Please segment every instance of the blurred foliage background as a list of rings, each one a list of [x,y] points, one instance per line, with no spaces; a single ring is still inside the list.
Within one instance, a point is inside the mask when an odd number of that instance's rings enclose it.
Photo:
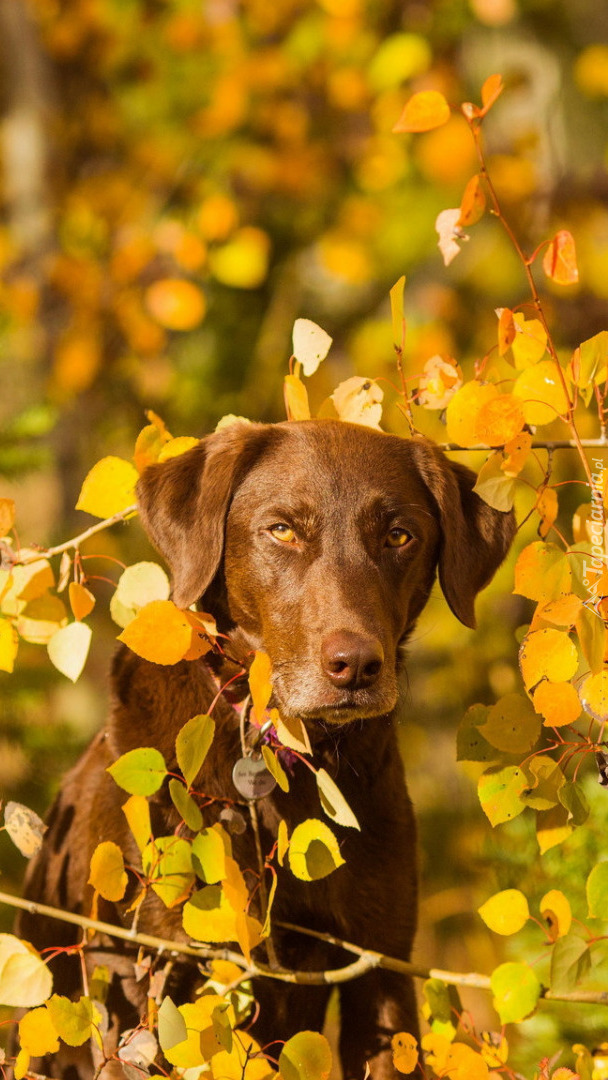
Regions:
[[[434,353],[453,355],[468,371],[495,341],[495,307],[517,304],[525,295],[522,273],[498,224],[487,215],[450,269],[444,270],[432,225],[440,209],[459,205],[465,183],[477,167],[463,118],[415,139],[390,134],[406,99],[417,89],[440,88],[450,101],[477,100],[483,79],[501,71],[508,86],[485,125],[491,172],[508,216],[530,251],[556,227],[569,227],[576,237],[582,285],[546,298],[558,345],[567,350],[606,327],[608,274],[608,7],[593,0],[166,0],[4,0],[0,7],[0,379],[0,466],[2,494],[16,498],[20,543],[51,544],[85,528],[85,517],[73,509],[83,476],[104,453],[129,456],[148,407],[160,414],[174,434],[204,435],[228,411],[263,420],[283,419],[281,389],[295,317],[313,318],[336,339],[332,352],[312,384],[317,405],[349,374],[396,379],[387,290],[402,273],[407,274],[407,376],[415,376]],[[521,947],[536,956],[535,930],[502,947],[477,916],[475,908],[497,889],[517,885],[533,899],[561,883],[565,864],[576,890],[576,861],[598,853],[608,820],[607,800],[590,773],[593,824],[541,859],[527,816],[492,833],[476,800],[473,770],[455,765],[455,728],[467,704],[515,689],[518,679],[513,628],[527,619],[506,568],[482,601],[477,635],[459,626],[438,594],[415,634],[403,747],[422,832],[423,911],[418,956],[436,967],[487,971]],[[108,668],[115,632],[100,603],[93,619],[98,644],[78,685],[71,687],[45,661],[44,649],[23,645],[17,674],[0,676],[0,794],[44,811],[65,769],[104,718]],[[545,1009],[519,1033],[523,1065],[574,1041],[598,1042],[603,1030],[599,1010]],[[107,601],[119,569],[112,561],[150,555],[138,525],[96,537],[89,544],[91,589]],[[17,888],[24,862],[2,835],[0,849],[4,885]],[[467,997],[480,1027],[497,1027],[488,998]],[[384,423],[404,432],[403,420],[389,400]],[[441,422],[428,413],[428,434],[442,440]]]

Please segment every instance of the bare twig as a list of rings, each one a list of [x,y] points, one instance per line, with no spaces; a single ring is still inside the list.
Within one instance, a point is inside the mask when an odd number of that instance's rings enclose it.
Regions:
[[[109,936],[164,953],[187,956],[198,959],[221,959],[230,961],[242,969],[248,977],[264,977],[292,984],[313,985],[332,985],[350,981],[378,967],[425,979],[437,978],[448,984],[490,990],[490,977],[475,973],[457,973],[424,967],[346,942],[330,934],[315,931],[290,923],[276,922],[276,926],[319,939],[355,954],[359,958],[352,963],[339,968],[322,971],[306,971],[271,968],[262,964],[247,961],[241,954],[229,949],[220,949],[202,945],[197,946],[131,931],[127,929],[0,892],[0,902],[27,911],[33,915],[42,915],[103,933]],[[608,991],[576,991],[566,994],[556,994],[549,990],[542,990],[544,1000],[608,1005]]]
[[[124,510],[96,523],[77,536],[63,543],[50,548],[41,548],[33,553],[29,552],[23,557],[16,553],[13,560],[14,564],[26,565],[44,558],[49,558],[72,549],[78,549],[81,544],[91,536],[117,523],[126,521],[130,517],[138,512],[138,504],[132,504]]]

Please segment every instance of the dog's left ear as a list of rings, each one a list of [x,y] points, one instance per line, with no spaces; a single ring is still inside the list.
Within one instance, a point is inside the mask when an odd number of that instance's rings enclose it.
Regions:
[[[224,546],[225,519],[232,496],[239,483],[272,436],[272,425],[242,423],[234,424],[201,440],[199,444],[183,454],[146,468],[137,484],[138,506],[143,525],[151,540],[170,566],[173,580],[173,599],[177,606],[185,609],[200,599],[212,581],[221,563]]]
[[[474,602],[477,593],[487,585],[507,554],[516,529],[514,513],[498,511],[487,504],[472,490],[477,478],[473,471],[448,459],[429,442],[423,439],[413,439],[411,444],[414,448],[418,469],[437,504],[442,532],[442,539],[439,560],[439,578],[443,592],[452,611],[463,624],[472,628],[475,624]]]

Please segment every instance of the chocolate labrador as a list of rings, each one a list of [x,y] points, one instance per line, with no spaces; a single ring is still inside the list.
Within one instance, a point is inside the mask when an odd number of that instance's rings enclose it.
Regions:
[[[249,663],[255,650],[264,650],[272,659],[273,704],[285,719],[302,719],[311,737],[315,765],[327,769],[361,823],[361,832],[333,824],[346,863],[322,881],[302,882],[282,868],[273,911],[273,943],[279,963],[290,970],[327,970],[353,959],[324,942],[279,927],[281,922],[295,923],[403,959],[409,958],[416,924],[416,828],[397,745],[398,678],[407,639],[428,598],[436,572],[451,610],[466,626],[474,626],[474,597],[489,581],[509,548],[514,529],[512,516],[492,509],[472,491],[474,474],[447,459],[425,438],[403,438],[349,423],[327,420],[262,425],[239,422],[206,438],[182,456],[148,467],[138,484],[142,524],[172,570],[174,603],[212,612],[226,638],[224,653],[166,667],[147,662],[121,646],[112,671],[113,709],[107,726],[68,776],[52,810],[43,849],[30,868],[26,896],[73,912],[90,912],[89,861],[98,842],[111,839],[121,847],[128,866],[138,867],[140,857],[120,806],[126,798],[105,769],[122,753],[144,745],[157,747],[176,773],[175,735],[189,718],[207,711],[221,685],[237,670],[228,656]],[[419,1032],[412,980],[390,971],[377,969],[340,986],[341,1060],[345,1079],[361,1080],[368,1061],[373,1079],[395,1077],[389,1038],[398,1031]],[[303,1029],[322,1030],[330,987],[285,984],[263,977],[254,985],[259,1008],[252,1031],[263,1047]],[[137,1025],[146,1008],[147,978],[133,967],[137,950],[100,935],[87,946],[87,968],[103,963],[110,967],[108,1057],[113,1053],[118,1032]],[[241,752],[238,715],[225,694],[215,705],[216,737],[195,786],[212,800],[204,810],[205,824],[216,822],[227,800],[243,801],[233,784],[232,769]],[[271,850],[282,818],[290,831],[305,818],[322,816],[314,777],[305,766],[295,765],[288,795],[278,788],[257,803],[263,851]],[[185,941],[179,909],[169,909],[151,892],[140,908],[139,931]],[[78,930],[28,914],[21,919],[20,933],[39,947],[73,944],[80,939]],[[204,979],[199,966],[187,958],[174,964],[166,989],[176,1004],[190,1000]],[[68,1051],[43,1064],[42,1072],[71,1078],[93,1075],[88,1049]],[[164,786],[151,800],[154,835],[166,835],[179,827],[181,821]],[[56,993],[81,993],[80,959],[64,954],[54,961]],[[231,840],[240,867],[257,867],[253,832],[250,826]],[[100,903],[99,919],[129,927],[128,903],[136,891],[135,874],[131,887],[121,904]],[[103,1078],[123,1075],[116,1058],[102,1068]]]

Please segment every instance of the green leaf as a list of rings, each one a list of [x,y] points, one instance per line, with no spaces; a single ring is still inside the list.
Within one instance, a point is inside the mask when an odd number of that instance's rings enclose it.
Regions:
[[[492,746],[501,751],[512,754],[524,753],[532,748],[538,740],[541,729],[541,718],[536,712],[528,699],[517,693],[510,693],[503,697],[489,709],[487,720],[480,728],[481,734]]]
[[[209,715],[201,714],[190,719],[181,729],[176,738],[176,753],[178,764],[189,788],[192,784],[204,762],[214,737],[215,731],[215,722]]]
[[[592,610],[583,606],[576,620],[576,627],[583,654],[593,675],[601,673],[604,663],[605,629],[603,619]]]
[[[508,889],[499,892],[490,897],[478,910],[479,915],[491,930],[502,935],[509,935],[517,932],[524,926],[530,915],[527,899],[521,891],[516,889]]]
[[[11,934],[0,933],[0,1004],[17,1007],[35,1007],[44,1003],[52,990],[52,976],[50,970],[33,947]]]
[[[262,748],[262,756],[267,769],[274,778],[281,790],[285,792],[289,792],[289,783],[288,778],[283,768],[277,755],[265,744]]]
[[[230,1003],[227,1002],[215,1008],[212,1013],[212,1025],[215,1036],[221,1047],[228,1053],[232,1052],[233,1038],[233,1031],[227,1011],[231,1008]]]
[[[502,469],[503,458],[502,451],[497,451],[490,456],[481,468],[473,489],[483,501],[495,509],[505,512],[511,510],[513,506],[516,482],[514,478],[507,476]]]
[[[556,940],[552,950],[550,976],[551,990],[558,994],[569,993],[574,990],[579,980],[587,974],[591,965],[590,953],[586,941],[575,932],[570,932]]]
[[[144,873],[151,882],[154,891],[167,907],[173,907],[182,900],[194,883],[195,876],[192,864],[191,844],[186,840],[172,835],[155,838],[142,850],[142,865]]]
[[[130,794],[148,796],[156,792],[161,787],[167,771],[165,761],[161,752],[152,747],[141,747],[127,752],[111,765],[107,770],[118,785]]]
[[[224,831],[220,826],[216,825],[201,831],[192,844],[192,855],[194,868],[198,876],[207,884],[216,884],[226,878],[226,846],[222,835]]]
[[[203,826],[203,816],[198,806],[181,781],[173,777],[169,783],[169,791],[172,801],[180,816],[189,829],[197,833]]]
[[[316,780],[322,807],[325,813],[336,823],[346,827],[350,827],[360,831],[360,825],[354,813],[337,786],[325,769],[321,768],[316,772]]]
[[[309,1031],[302,1031],[290,1038],[284,1045],[279,1058],[279,1071],[283,1080],[328,1080],[332,1065],[332,1053],[327,1039],[320,1033]]]
[[[187,1028],[184,1018],[170,997],[165,995],[158,1011],[158,1038],[161,1049],[165,1052],[180,1043],[187,1039]]]
[[[457,995],[452,992],[456,989],[449,987],[441,980],[437,978],[431,978],[424,983],[423,990],[425,1001],[422,1007],[423,1014],[430,1024],[433,1033],[445,1035],[451,1041],[456,1033]]]
[[[522,770],[515,766],[490,768],[480,778],[478,784],[478,794],[481,805],[490,822],[494,826],[517,817],[526,808],[521,796],[528,785],[526,777]]]
[[[64,996],[54,995],[48,999],[47,1005],[53,1025],[61,1039],[69,1045],[74,1047],[82,1045],[94,1034],[97,1026],[100,1022],[101,1016],[94,1004],[88,997],[83,996],[77,1001],[72,1001]]]
[[[576,781],[565,783],[558,791],[558,797],[560,802],[568,812],[568,821],[576,826],[582,825],[587,819],[590,812],[590,808],[581,783]]]
[[[541,984],[535,972],[525,963],[508,962],[501,965],[494,970],[491,977],[491,988],[494,995],[493,1003],[503,1024],[520,1022],[533,1013],[537,1005],[541,991]]]
[[[559,804],[559,792],[566,782],[565,776],[556,761],[546,755],[539,755],[531,760],[525,770],[529,783],[521,797],[525,804],[539,811],[549,810]]]
[[[336,838],[329,828],[322,822],[316,819],[309,819],[295,827],[291,837],[288,854],[290,868],[295,877],[305,881],[317,880],[327,876],[344,863]]]
[[[595,865],[588,877],[586,887],[589,917],[593,918],[608,919],[608,861],[603,861]]]
[[[499,756],[486,740],[481,733],[480,728],[486,721],[489,711],[487,706],[480,704],[475,704],[468,709],[460,723],[457,733],[457,761],[479,761],[487,764],[498,761]]]

